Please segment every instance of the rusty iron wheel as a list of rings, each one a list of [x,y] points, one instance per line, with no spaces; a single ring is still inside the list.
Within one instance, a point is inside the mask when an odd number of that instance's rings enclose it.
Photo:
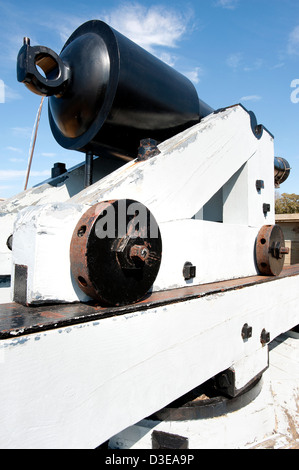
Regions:
[[[160,231],[157,223],[150,211],[142,204],[136,201],[123,199],[102,202],[93,206],[84,213],[77,224],[73,233],[70,250],[71,271],[74,279],[84,293],[104,306],[114,306],[127,305],[141,300],[147,293],[152,286],[159,271],[162,253],[162,243]],[[133,207],[138,207],[137,212],[129,210]],[[120,223],[122,219],[122,230],[120,230]],[[111,223],[110,232],[107,224]],[[139,217],[142,211],[143,216]]]
[[[284,264],[285,256],[288,252],[288,248],[285,247],[285,242],[283,233],[281,229],[278,225],[265,225],[260,229],[256,242],[256,261],[259,272],[263,275],[277,276],[281,273]]]

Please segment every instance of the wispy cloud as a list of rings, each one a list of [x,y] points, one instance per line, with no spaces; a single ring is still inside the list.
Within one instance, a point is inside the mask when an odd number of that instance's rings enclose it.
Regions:
[[[1,191],[13,188],[15,186],[9,185],[0,185],[0,189]]]
[[[199,67],[195,67],[195,69],[188,71],[182,71],[182,73],[194,83],[197,84],[200,82],[200,76],[202,73],[202,69]]]
[[[13,170],[10,169],[6,170],[0,170],[0,180],[11,180],[20,178],[24,178],[26,176],[27,172],[26,170]],[[49,170],[45,170],[43,171],[31,171],[30,176],[33,177],[42,177],[49,176]]]
[[[217,6],[219,6],[225,9],[228,9],[233,10],[238,6],[239,2],[239,0],[217,0],[216,5]]]
[[[271,70],[273,70],[281,68],[285,66],[285,63],[284,62],[280,62],[271,67]]]
[[[66,42],[70,36],[74,31],[76,29],[82,24],[91,18],[76,16],[69,15],[68,17],[64,18],[62,23],[61,18],[53,17],[50,23],[45,21],[44,24],[45,27],[50,27],[50,29],[57,30],[62,44]]]
[[[176,48],[181,40],[192,31],[192,22],[193,14],[190,8],[186,8],[182,11],[162,4],[146,6],[138,2],[132,2],[120,3],[116,8],[94,12],[94,17],[103,21],[147,50],[153,53],[157,53],[157,48],[163,47],[172,48]],[[77,15],[70,15],[62,21],[59,17],[52,15],[48,15],[47,20],[41,19],[40,24],[47,28],[58,32],[63,42],[65,42],[76,28],[91,18]]]
[[[247,101],[251,101],[256,102],[262,99],[262,97],[258,95],[247,95],[249,96],[245,96],[241,97],[239,101],[242,102]]]
[[[242,53],[238,52],[239,53],[233,53],[228,56],[226,60],[226,64],[231,68],[235,70],[238,68],[241,62],[243,57]]]
[[[19,148],[11,146],[7,146],[6,149],[7,150],[13,152],[19,153],[23,153],[23,150]]]
[[[12,130],[13,134],[16,136],[23,138],[30,138],[32,134],[32,128],[28,127],[13,127]]]
[[[257,71],[261,69],[264,65],[264,60],[260,58],[255,59],[252,63],[249,63],[249,65],[246,65],[246,62],[249,62],[242,52],[235,52],[237,53],[232,53],[227,57],[226,61],[226,65],[235,71],[238,69],[240,69],[245,72]]]
[[[178,56],[174,51],[179,47],[181,42],[192,33],[195,27],[195,21],[193,12],[191,8],[187,7],[183,10],[162,4],[150,5],[144,5],[136,1],[124,2],[115,8],[94,12],[93,17],[102,20],[121,33],[166,63],[171,66],[175,66],[178,60]],[[57,32],[61,39],[62,43],[66,41],[76,28],[86,21],[90,19],[83,16],[74,15],[70,15],[62,20],[56,16],[49,15],[46,20],[41,18],[41,23],[46,28]]]
[[[50,157],[48,158],[56,157],[57,154],[56,153],[48,152],[43,152],[40,154],[44,157]]]
[[[138,44],[151,52],[155,51],[155,47],[161,47],[176,48],[178,44],[190,30],[190,22],[192,15],[189,10],[182,12],[175,9],[160,5],[152,5],[147,7],[138,3],[126,3],[104,15],[103,20]]]
[[[264,63],[263,59],[257,58],[253,63],[252,65],[244,67],[244,71],[248,72],[251,71],[255,71],[261,69]]]
[[[295,54],[295,55],[299,55],[299,25],[292,30],[289,36],[288,45],[288,53],[292,55]]]
[[[5,83],[5,102],[9,102],[15,100],[22,99],[22,98],[21,94],[16,91],[7,85]]]
[[[20,163],[26,161],[22,158],[10,158],[9,161],[13,163]]]
[[[12,88],[5,84],[3,80],[0,80],[0,103],[6,103],[10,101],[23,99],[22,98],[22,96],[16,91],[12,89]]]

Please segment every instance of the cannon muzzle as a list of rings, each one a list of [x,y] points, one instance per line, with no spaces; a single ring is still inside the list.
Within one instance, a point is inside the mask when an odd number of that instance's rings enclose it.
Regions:
[[[44,96],[51,96],[53,95],[60,96],[63,92],[70,78],[70,69],[65,65],[57,54],[49,48],[41,46],[30,46],[30,39],[25,36],[23,46],[19,51],[17,63],[17,75],[18,81],[23,82],[34,93]]]

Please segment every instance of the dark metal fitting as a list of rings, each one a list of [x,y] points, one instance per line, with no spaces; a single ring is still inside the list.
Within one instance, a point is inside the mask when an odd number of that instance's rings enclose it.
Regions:
[[[149,256],[149,252],[148,248],[144,245],[133,245],[130,250],[130,255],[129,255],[132,260],[137,259],[142,260],[144,263]]]
[[[277,225],[265,225],[260,230],[257,239],[255,252],[257,265],[259,270],[262,275],[278,276],[282,271],[284,263],[284,256],[288,250],[285,246],[284,236],[281,228]]]
[[[258,125],[256,125],[254,131],[255,135],[257,136],[261,136],[263,132],[264,126],[260,124]]]
[[[82,215],[73,232],[70,249],[70,256],[71,272],[80,289],[88,296],[97,301],[102,306],[111,305],[115,306],[128,305],[136,302],[144,297],[153,284],[160,268],[162,252],[162,240],[158,225],[152,214],[144,205],[141,210],[145,212],[144,220],[139,220],[137,229],[137,224],[133,226],[132,221],[132,215],[128,213],[133,203],[142,205],[137,201],[129,199],[122,200],[111,200],[103,201],[92,206]],[[104,230],[102,224],[112,206],[116,222],[125,216],[122,224],[109,232],[109,228]],[[149,220],[155,236],[147,236]],[[134,248],[136,256],[132,259],[129,254],[135,244],[141,248]],[[145,258],[146,253],[144,246],[150,251],[145,263],[141,258]]]
[[[270,248],[270,252],[274,258],[279,259],[281,259],[284,255],[289,254],[289,248],[281,245],[280,241],[275,241],[277,242],[273,242],[272,246]]]
[[[270,342],[270,332],[267,332],[266,329],[263,329],[261,333],[260,340],[263,345],[264,345]]]
[[[269,211],[270,213],[271,208],[270,204],[264,203],[263,206],[263,213],[266,215]]]
[[[224,374],[219,375],[218,380],[218,386],[221,388],[228,388],[231,384],[229,378],[227,374],[223,373]]]
[[[262,180],[256,180],[256,188],[259,192],[261,189],[264,189],[264,181]]]
[[[150,252],[146,245],[144,244],[142,239],[139,237],[137,241],[129,236],[127,236],[120,240],[116,242],[111,250],[116,252],[117,258],[121,268],[126,269],[135,269],[142,268],[149,258]]]
[[[184,264],[183,271],[183,276],[185,280],[189,280],[196,277],[196,266],[193,266],[191,262],[187,262]]]
[[[252,337],[252,327],[250,327],[247,323],[245,324],[244,325],[242,329],[241,335],[243,339],[244,340],[248,339]]]
[[[13,234],[11,234],[8,238],[6,244],[9,250],[12,251],[13,239]]]
[[[70,69],[66,66],[58,55],[52,49],[42,46],[30,46],[30,39],[26,37],[22,47],[19,52],[17,60],[17,78],[19,82],[23,82],[34,93],[44,96],[53,96],[51,95],[61,96],[70,78]]]
[[[157,146],[157,141],[153,139],[148,138],[140,141],[140,146],[138,149],[137,161],[144,161],[148,159],[161,153]]]
[[[290,174],[290,170],[291,170],[289,163],[284,159],[279,157],[275,157],[274,160],[274,178],[275,188],[279,188],[282,183],[286,181]]]
[[[54,178],[63,174],[68,170],[66,170],[66,166],[64,163],[58,162],[56,163],[54,163],[54,165],[51,170],[51,178]]]
[[[152,433],[152,449],[161,449],[165,450],[166,449],[189,449],[189,441],[186,437],[174,434],[154,430]]]

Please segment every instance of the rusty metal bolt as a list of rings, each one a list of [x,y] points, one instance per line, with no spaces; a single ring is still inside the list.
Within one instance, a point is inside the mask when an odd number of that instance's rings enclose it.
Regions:
[[[138,149],[137,161],[141,161],[148,160],[148,159],[161,153],[157,146],[158,142],[157,141],[153,139],[148,138],[140,141],[140,146]]]
[[[141,261],[145,262],[149,255],[149,251],[147,247],[144,245],[133,245],[130,250],[130,255],[129,255],[132,260],[137,259],[141,260]]]
[[[183,276],[185,280],[191,280],[191,279],[196,277],[196,266],[192,265],[192,263],[191,262],[187,262],[184,264],[183,271]]]
[[[266,329],[263,329],[261,333],[260,340],[263,345],[264,345],[270,342],[270,332],[267,332]]]
[[[245,340],[246,340],[252,337],[252,327],[250,327],[247,323],[245,324],[244,325],[242,329],[241,335],[244,341]]]

